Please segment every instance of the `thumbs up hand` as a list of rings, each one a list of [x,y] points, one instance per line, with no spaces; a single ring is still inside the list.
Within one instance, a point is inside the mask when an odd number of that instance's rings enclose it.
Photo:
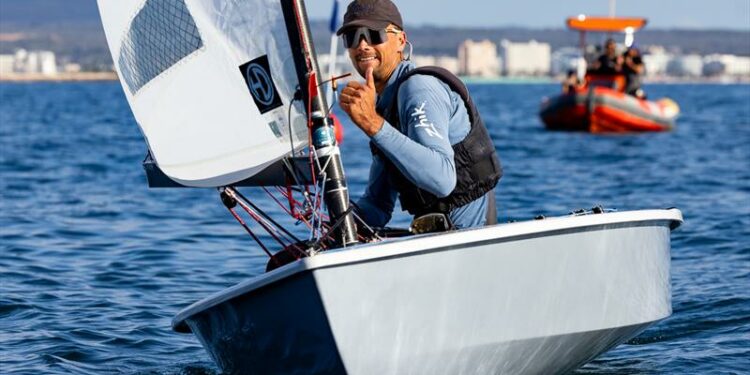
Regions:
[[[369,67],[366,72],[366,77],[365,75],[366,81],[366,86],[374,91],[375,91],[375,86],[373,74],[374,74],[374,68],[370,67]]]
[[[374,136],[381,128],[384,122],[383,118],[377,114],[375,107],[377,95],[373,74],[373,68],[369,67],[366,72],[365,76],[366,80],[365,84],[354,81],[349,82],[342,92],[339,100],[341,108],[347,113],[354,123],[370,137]]]

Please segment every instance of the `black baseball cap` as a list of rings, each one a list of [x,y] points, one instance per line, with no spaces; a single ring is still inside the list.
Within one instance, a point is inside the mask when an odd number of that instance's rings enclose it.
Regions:
[[[365,26],[371,29],[378,30],[385,29],[389,24],[393,24],[403,30],[403,22],[399,11],[395,4],[389,0],[355,0],[350,3],[344,16],[344,24],[337,30],[337,35],[341,35],[346,29]]]

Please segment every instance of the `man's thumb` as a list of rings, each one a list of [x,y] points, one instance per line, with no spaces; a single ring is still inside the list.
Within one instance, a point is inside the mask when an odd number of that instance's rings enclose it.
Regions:
[[[375,87],[373,73],[373,67],[369,67],[366,72],[366,85],[371,88],[374,89]]]

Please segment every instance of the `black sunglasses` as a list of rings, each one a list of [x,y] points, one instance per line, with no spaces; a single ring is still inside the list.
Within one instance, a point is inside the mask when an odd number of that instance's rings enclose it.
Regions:
[[[378,45],[387,42],[387,33],[397,33],[401,31],[390,29],[375,30],[365,27],[360,27],[355,29],[351,29],[343,33],[343,43],[345,48],[354,48],[359,44],[362,38],[370,45]]]

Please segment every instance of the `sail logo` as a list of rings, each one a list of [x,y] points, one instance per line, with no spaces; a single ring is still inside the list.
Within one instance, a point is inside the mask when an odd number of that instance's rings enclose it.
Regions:
[[[247,79],[248,85],[254,97],[255,97],[264,105],[270,105],[276,97],[271,86],[271,79],[266,70],[264,70],[259,64],[251,64],[247,70]]]
[[[270,73],[270,68],[267,55],[262,56],[244,64],[240,68],[247,86],[254,101],[261,114],[282,106],[282,102],[274,83],[272,75]]]

